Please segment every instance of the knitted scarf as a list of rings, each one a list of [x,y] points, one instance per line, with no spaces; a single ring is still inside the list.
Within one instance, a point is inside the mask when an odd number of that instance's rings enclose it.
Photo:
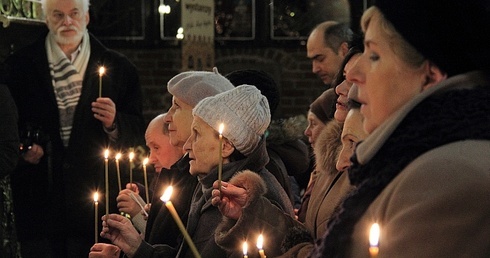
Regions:
[[[313,257],[346,257],[346,250],[350,250],[351,236],[358,221],[363,215],[370,205],[389,183],[412,161],[427,151],[449,143],[465,140],[470,140],[490,139],[490,87],[479,87],[472,90],[452,90],[433,95],[423,101],[409,113],[370,161],[364,165],[359,164],[355,155],[352,158],[353,165],[349,172],[350,183],[358,187],[344,200],[341,208],[328,225],[327,234],[317,242],[317,247],[311,255]]]
[[[73,63],[66,56],[58,45],[53,35],[50,32],[46,38],[45,43],[52,82],[57,103],[59,112],[60,128],[60,135],[64,145],[66,148],[68,145],[72,128],[73,118],[81,93],[83,78],[88,62],[90,55],[90,39],[86,29],[80,46],[80,52]]]

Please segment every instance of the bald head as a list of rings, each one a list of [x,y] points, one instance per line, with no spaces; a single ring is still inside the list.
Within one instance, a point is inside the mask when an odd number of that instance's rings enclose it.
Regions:
[[[347,24],[334,21],[327,21],[317,25],[309,35],[307,43],[307,56],[312,62],[312,72],[314,73],[327,85],[331,84],[335,76],[339,69],[344,57],[348,50],[349,42],[352,40],[353,34]]]
[[[164,118],[166,114],[160,114],[150,121],[147,128],[145,135],[146,145],[150,148],[150,153],[149,162],[154,165],[156,172],[160,172],[162,168],[169,168],[180,159],[183,155],[183,149],[179,147],[173,146],[170,142],[168,130],[168,124],[165,123]]]

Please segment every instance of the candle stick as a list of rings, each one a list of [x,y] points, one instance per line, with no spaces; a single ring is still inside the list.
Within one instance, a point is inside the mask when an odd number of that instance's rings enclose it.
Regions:
[[[259,250],[259,254],[261,258],[266,258],[265,251],[264,253],[263,246],[263,240],[264,242],[263,236],[261,233],[258,237],[257,243],[257,247]]]
[[[378,256],[379,250],[379,244],[380,228],[378,224],[376,223],[374,223],[371,227],[369,237],[370,246],[369,249],[370,256],[373,258],[375,258]]]
[[[180,230],[184,237],[184,238],[189,246],[189,247],[196,258],[200,258],[201,257],[190,236],[186,230],[180,218],[171,201],[170,202],[170,197],[172,193],[173,187],[169,185],[160,199],[164,202],[167,208],[173,217]]]
[[[99,67],[99,98],[102,97],[102,77],[105,72],[105,68],[106,67],[103,66]]]
[[[120,171],[119,160],[121,157],[121,153],[117,153],[117,155],[115,157],[117,173],[118,186],[119,192],[122,190],[121,181]]]
[[[145,186],[146,202],[148,205],[149,203],[149,193],[148,186],[147,173],[146,166],[148,162],[148,158],[145,158],[143,162],[144,179]]]
[[[220,196],[221,194],[221,190],[222,172],[222,167],[223,163],[222,154],[222,147],[223,149],[222,140],[223,136],[222,135],[224,127],[224,125],[222,122],[219,126],[219,155],[218,174],[218,188],[220,192]]]
[[[247,242],[244,242],[243,245],[243,258],[248,258],[247,252],[248,250],[248,246]]]
[[[94,215],[95,227],[95,232],[94,230],[95,236],[95,243],[98,243],[98,194],[96,191],[93,196],[94,202],[94,211],[95,217]]]
[[[109,213],[109,185],[108,166],[108,161],[109,151],[110,150],[106,149],[104,154],[105,162],[104,160],[105,166],[105,191],[106,197],[105,195],[106,211],[106,215],[110,214]]]
[[[134,153],[132,150],[129,155],[130,171],[130,183],[132,186],[133,180],[133,163]]]

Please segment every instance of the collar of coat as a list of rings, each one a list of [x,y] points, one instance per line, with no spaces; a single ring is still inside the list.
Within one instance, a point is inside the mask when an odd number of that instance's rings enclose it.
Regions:
[[[328,231],[314,254],[324,257],[343,257],[350,246],[351,235],[357,222],[370,205],[388,184],[411,162],[419,156],[430,150],[456,141],[485,139],[490,141],[490,119],[488,115],[490,111],[490,81],[487,74],[474,72],[453,77],[436,86],[429,92],[418,97],[406,105],[364,141],[355,155],[351,158],[353,165],[349,171],[350,183],[358,187],[344,200],[341,208],[328,225]]]

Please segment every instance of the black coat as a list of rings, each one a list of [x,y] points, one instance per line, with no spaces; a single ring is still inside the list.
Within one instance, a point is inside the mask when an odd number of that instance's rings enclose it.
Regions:
[[[11,55],[6,61],[9,73],[7,82],[17,105],[19,113],[19,130],[25,130],[27,126],[38,128],[43,136],[40,141],[45,153],[40,163],[36,165],[20,162],[12,178],[12,182],[18,231],[20,240],[44,237],[52,233],[62,237],[64,233],[71,236],[94,237],[94,212],[92,194],[97,189],[99,193],[104,193],[103,150],[108,147],[123,150],[143,143],[144,125],[142,114],[142,95],[136,68],[126,57],[105,47],[91,35],[90,38],[91,54],[83,81],[82,92],[73,119],[73,125],[68,148],[64,147],[60,135],[60,126],[58,108],[55,98],[45,47],[45,37],[41,37],[37,42]],[[97,73],[99,65],[105,65],[107,72],[103,79],[102,96],[111,98],[117,106],[116,123],[119,134],[117,142],[111,142],[103,129],[101,122],[95,119],[91,110],[91,104],[98,96],[99,78]],[[114,212],[116,203],[115,198],[118,193],[115,171],[110,174],[110,202]],[[99,202],[100,214],[104,214],[104,199]]]

